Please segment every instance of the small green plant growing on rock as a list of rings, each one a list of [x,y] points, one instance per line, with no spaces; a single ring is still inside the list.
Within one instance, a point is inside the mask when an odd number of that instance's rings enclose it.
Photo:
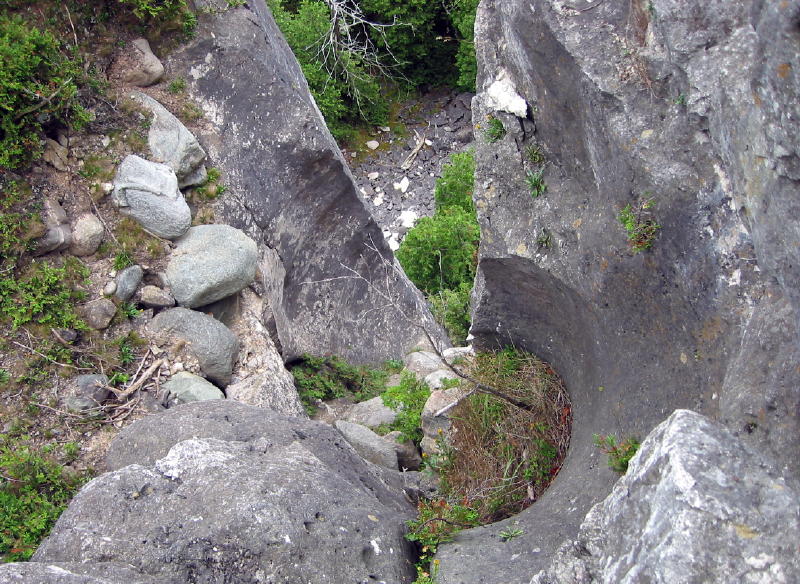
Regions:
[[[500,538],[503,542],[507,542],[514,538],[524,534],[524,530],[515,526],[508,526],[499,533]]]
[[[484,130],[484,136],[489,143],[494,143],[500,140],[505,136],[507,132],[501,120],[494,117],[489,117],[486,128]]]
[[[639,439],[632,437],[628,437],[620,441],[618,441],[616,436],[611,434],[605,435],[595,434],[593,440],[594,445],[604,453],[608,455],[608,466],[617,473],[624,474],[627,470],[630,459],[634,456],[640,445]]]
[[[381,396],[382,400],[386,406],[398,411],[396,421],[390,425],[389,430],[399,430],[402,434],[401,440],[412,440],[415,444],[419,444],[422,438],[421,423],[421,413],[431,392],[427,385],[423,381],[419,381],[413,373],[404,371],[399,385],[388,388]]]
[[[547,185],[544,180],[543,173],[543,169],[535,171],[531,170],[526,173],[526,181],[532,198],[536,199],[540,196],[545,193],[547,189]]]
[[[541,151],[540,147],[536,144],[531,144],[525,148],[525,157],[530,163],[535,164],[542,164],[546,161],[544,155]]]
[[[170,82],[167,87],[168,92],[176,95],[184,92],[187,86],[185,78],[181,77],[177,77]]]
[[[654,207],[654,199],[650,198],[640,202],[635,206],[628,204],[621,210],[618,216],[618,220],[626,230],[628,239],[632,249],[636,253],[649,249],[653,244],[658,232],[661,228],[652,215],[651,209]]]
[[[552,236],[550,232],[546,228],[542,228],[542,229],[536,241],[538,247],[548,249],[552,247]]]

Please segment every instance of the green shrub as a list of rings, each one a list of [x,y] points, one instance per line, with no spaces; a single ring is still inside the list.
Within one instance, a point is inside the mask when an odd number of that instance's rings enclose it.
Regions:
[[[526,182],[528,186],[531,197],[535,199],[545,193],[547,189],[547,185],[544,179],[543,172],[545,172],[541,169],[536,171],[530,170],[526,172]]]
[[[21,443],[0,434],[0,561],[23,561],[29,559],[40,542],[47,534],[83,480],[79,477],[67,475],[61,466]]]
[[[630,459],[635,455],[638,450],[640,443],[638,439],[634,437],[628,437],[618,442],[616,435],[601,435],[595,434],[593,438],[594,445],[604,453],[608,455],[608,466],[616,472],[623,474],[627,471]]]
[[[128,7],[135,16],[145,25],[158,27],[167,26],[176,22],[186,37],[190,38],[194,36],[197,23],[197,17],[188,5],[186,0],[117,0],[124,6]]]
[[[488,121],[483,133],[486,140],[490,143],[494,143],[500,140],[505,136],[507,132],[501,120],[494,117],[489,117]]]
[[[80,319],[74,311],[76,301],[84,299],[85,293],[77,289],[77,284],[89,275],[88,269],[78,260],[74,258],[62,267],[54,267],[45,262],[33,262],[18,278],[12,274],[0,279],[0,319],[10,321],[14,329],[29,323],[40,324],[55,328],[68,328],[85,329],[86,325]]]
[[[458,207],[452,207],[429,217],[422,218],[406,235],[396,255],[409,278],[427,295],[435,294],[444,289],[456,289],[464,282],[472,282],[475,274],[477,249],[480,233],[476,218]]]
[[[661,228],[652,215],[651,209],[654,205],[654,199],[650,198],[639,202],[635,207],[630,204],[626,205],[620,212],[618,216],[618,220],[626,230],[628,239],[632,249],[636,253],[649,249],[653,244],[658,233]]]
[[[390,432],[396,430],[402,433],[400,441],[411,440],[418,445],[422,439],[421,420],[422,411],[431,391],[424,381],[419,381],[414,374],[408,371],[403,371],[400,384],[386,389],[381,395],[382,400],[386,406],[398,411],[397,419],[389,427]]]
[[[28,25],[20,17],[1,14],[0,19],[0,167],[11,169],[22,167],[40,155],[43,149],[42,137],[45,127],[57,124],[68,125],[79,128],[89,120],[88,114],[77,100],[78,86],[85,77],[79,59],[68,57],[57,39],[50,33]]]
[[[470,294],[472,286],[472,282],[463,282],[454,290],[448,289],[440,290],[439,292],[428,297],[434,318],[445,328],[452,343],[457,346],[465,345],[471,323],[470,314]]]
[[[384,390],[385,382],[394,366],[390,363],[382,369],[373,369],[368,367],[351,365],[338,356],[316,357],[305,354],[300,362],[290,367],[301,401],[309,414],[313,414],[316,408],[316,401],[346,397],[350,397],[356,401],[363,401],[377,396]]]
[[[473,151],[453,154],[450,158],[450,163],[442,166],[442,176],[436,181],[434,193],[437,211],[456,206],[473,215],[475,214],[475,206],[472,198],[474,186],[475,160]]]
[[[474,28],[476,12],[479,0],[454,0],[450,12],[452,22],[458,34],[458,50],[456,54],[456,67],[458,71],[458,76],[455,87],[463,91],[475,92],[475,86],[477,74],[477,64],[474,43]]]

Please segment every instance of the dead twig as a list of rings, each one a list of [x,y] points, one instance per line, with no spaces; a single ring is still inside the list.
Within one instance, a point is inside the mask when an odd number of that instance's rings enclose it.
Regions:
[[[78,48],[78,40],[75,27],[73,22],[71,16],[67,3],[64,3],[64,7],[68,18],[69,23],[71,27],[73,35],[75,47]]]
[[[118,400],[120,400],[136,392],[154,372],[164,364],[166,360],[162,358],[153,363],[142,375],[140,378],[124,390],[120,391],[115,388],[108,386],[115,394]]]
[[[412,165],[418,154],[425,145],[425,138],[427,130],[420,135],[415,129],[415,135],[417,139],[417,142],[413,150],[400,166],[400,170],[406,170],[410,169]]]
[[[69,364],[61,363],[50,357],[30,347],[16,341],[12,340],[10,341],[21,348],[39,356],[52,363],[59,366],[81,371],[87,371],[91,369],[83,367],[79,367]]]

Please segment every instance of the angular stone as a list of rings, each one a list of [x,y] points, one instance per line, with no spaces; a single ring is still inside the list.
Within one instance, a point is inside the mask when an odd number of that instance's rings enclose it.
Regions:
[[[140,265],[133,265],[125,268],[118,273],[115,280],[116,286],[115,296],[122,301],[127,301],[134,295],[143,277],[144,272]]]
[[[116,305],[109,299],[103,298],[91,302],[80,307],[79,311],[82,317],[90,328],[97,330],[101,330],[107,328],[117,311]]]
[[[197,184],[203,180],[203,172],[193,176],[206,157],[206,153],[200,145],[195,137],[184,125],[181,121],[172,114],[159,102],[147,95],[140,92],[132,92],[131,97],[153,113],[153,117],[148,132],[148,144],[154,161],[165,164],[173,169],[178,179],[178,184],[181,188],[190,184]]]
[[[124,56],[128,69],[123,75],[123,80],[128,83],[141,87],[146,87],[152,85],[160,80],[163,76],[165,71],[162,63],[153,53],[147,40],[142,37],[131,42],[127,46],[128,50]]]
[[[392,470],[398,470],[397,454],[392,444],[362,425],[339,420],[334,425],[342,434],[347,441],[365,460]]]
[[[454,402],[467,391],[459,387],[455,387],[445,390],[439,390],[433,391],[426,402],[421,414],[421,426],[424,436],[421,445],[422,451],[428,455],[438,454],[442,451],[437,441],[446,439],[452,424],[451,418],[452,410],[438,416],[434,415]]]
[[[404,471],[418,471],[422,463],[422,457],[417,447],[412,440],[399,441],[402,436],[402,432],[398,431],[392,431],[383,436],[384,440],[388,441],[393,447],[397,455],[398,463],[399,468]]]
[[[211,317],[201,313],[183,308],[173,308],[161,312],[148,323],[147,330],[161,345],[173,345],[177,340],[185,346],[180,350],[185,350],[196,359],[204,375],[223,387],[229,383],[233,366],[238,350],[238,341],[232,332],[223,324]]]
[[[800,494],[794,484],[783,479],[763,456],[747,447],[728,431],[699,414],[685,410],[678,410],[651,432],[608,497],[590,510],[581,526],[577,540],[566,542],[558,552],[551,566],[530,580],[536,584],[580,584],[592,582],[770,582],[800,582],[800,560],[796,552],[796,544],[800,539]]]
[[[255,242],[238,229],[225,225],[202,225],[191,228],[177,243],[166,269],[166,276],[169,281],[172,293],[179,305],[191,308],[206,305],[236,293],[251,283],[255,277],[257,258],[257,247]]]
[[[384,404],[381,397],[378,396],[369,400],[353,404],[348,410],[344,418],[345,421],[365,426],[369,428],[376,428],[383,424],[391,424],[396,420],[397,416],[396,412]]]
[[[72,241],[72,234],[68,222],[66,213],[59,203],[54,198],[47,198],[44,203],[44,209],[42,215],[45,231],[44,236],[36,240],[36,247],[33,255],[42,255],[54,251],[60,251],[69,247]]]
[[[122,214],[138,221],[144,229],[160,237],[168,239],[176,239],[185,233],[191,225],[191,212],[183,196],[178,189],[177,179],[173,170],[166,165],[148,161],[135,155],[128,155],[118,167],[115,178],[112,198]]]
[[[81,489],[32,560],[37,563],[79,562],[89,574],[110,562],[130,565],[156,582],[298,582],[341,583],[374,581],[392,583],[413,581],[413,549],[404,539],[405,522],[414,512],[402,493],[399,475],[365,463],[332,427],[225,400],[212,400],[183,405],[145,418],[125,429],[112,444],[109,454],[110,472],[99,476]],[[137,581],[121,576],[114,584]]]
[[[163,386],[167,396],[168,403],[172,406],[197,401],[201,401],[217,399],[225,399],[225,395],[215,386],[203,378],[188,372],[179,372],[171,377]]]
[[[96,406],[107,399],[111,394],[111,390],[107,388],[109,381],[107,376],[103,374],[78,375],[74,380],[75,390],[76,395],[90,399]]]
[[[167,308],[175,305],[175,300],[169,292],[156,286],[150,285],[146,285],[141,288],[139,292],[139,300],[142,305],[154,308]]]
[[[68,163],[68,149],[52,139],[47,138],[45,141],[45,150],[43,154],[43,159],[49,164],[59,171],[65,172],[69,170]]]
[[[429,351],[415,351],[405,356],[403,360],[406,369],[416,374],[418,379],[423,379],[430,374],[445,367],[443,363],[437,354]]]
[[[70,247],[70,253],[80,257],[92,255],[98,248],[103,241],[104,229],[102,222],[96,216],[91,213],[85,213],[79,217],[72,225],[72,243]]]
[[[449,369],[439,369],[425,376],[424,380],[430,389],[435,390],[441,389],[445,383],[446,380],[459,380],[458,376]]]
[[[377,141],[375,140],[371,140],[366,142],[366,145],[368,149],[372,150],[376,150],[380,145],[381,144]]]

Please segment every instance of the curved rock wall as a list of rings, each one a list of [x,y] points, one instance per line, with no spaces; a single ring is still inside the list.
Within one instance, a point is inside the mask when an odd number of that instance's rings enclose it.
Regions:
[[[561,475],[542,499],[516,519],[526,534],[505,544],[497,536],[506,523],[466,532],[440,552],[443,583],[528,582],[561,542],[573,537],[588,508],[607,494],[615,477],[591,443],[594,432],[644,436],[676,408],[690,408],[717,418],[766,456],[777,458],[785,473],[797,475],[799,383],[797,329],[798,162],[798,8],[794,3],[642,1],[483,0],[476,24],[480,92],[472,105],[477,139],[476,201],[482,233],[472,332],[478,345],[489,347],[511,342],[550,361],[566,381],[573,400],[573,438]],[[653,214],[662,227],[651,250],[633,254],[617,217],[623,206],[653,197]],[[526,182],[528,148],[535,145],[545,154],[547,191],[534,199]],[[489,116],[501,120],[508,134],[491,144],[484,133]]]
[[[168,67],[185,73],[193,96],[199,100],[210,124],[199,135],[214,164],[224,169],[224,179],[231,191],[220,210],[225,221],[244,230],[260,244],[264,258],[260,269],[283,353],[287,361],[304,353],[337,354],[356,362],[375,362],[404,354],[423,334],[416,324],[431,319],[414,286],[391,269],[394,260],[380,230],[359,197],[350,172],[311,97],[299,66],[278,30],[263,0],[249,1],[245,7],[231,8],[223,0],[207,0],[202,3],[198,39],[172,56]],[[379,286],[376,290],[354,275],[353,271]]]

